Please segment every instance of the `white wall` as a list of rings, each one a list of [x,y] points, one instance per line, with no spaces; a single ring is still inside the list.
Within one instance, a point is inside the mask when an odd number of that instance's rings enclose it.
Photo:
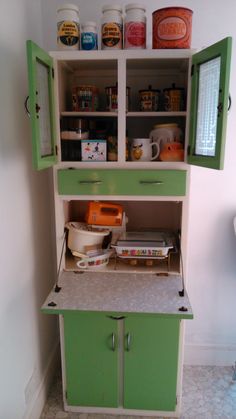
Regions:
[[[37,418],[38,414],[31,410],[37,397],[40,402],[36,405],[39,410],[43,406],[47,380],[50,372],[50,359],[57,341],[57,324],[56,319],[41,314],[40,307],[52,286],[54,263],[50,230],[51,226],[50,178],[48,172],[37,173],[32,170],[30,142],[31,138],[29,120],[24,109],[24,101],[28,92],[25,41],[30,38],[41,44],[42,38],[41,3],[37,0],[13,0],[7,3],[1,2],[3,13],[0,28],[0,53],[1,59],[0,82],[1,99],[0,118],[0,189],[1,193],[0,206],[1,233],[0,238],[0,264],[1,268],[0,285],[0,417],[6,419]]]
[[[189,228],[188,245],[188,290],[195,316],[193,321],[186,322],[186,341],[185,362],[192,364],[231,364],[236,358],[236,306],[235,302],[236,290],[236,238],[233,233],[232,219],[236,211],[236,195],[235,190],[236,168],[236,143],[235,139],[236,125],[235,111],[236,93],[236,45],[234,41],[231,70],[231,83],[230,90],[232,97],[232,107],[228,117],[227,142],[224,171],[217,171],[193,167],[191,171]],[[188,0],[156,1],[141,0],[147,6],[148,30],[148,47],[151,47],[152,22],[151,15],[154,10],[172,5],[189,7],[194,11],[192,37],[192,48],[198,50],[228,36],[236,37],[236,28],[235,24],[236,8],[236,0],[227,0],[227,6],[224,2],[212,0]],[[56,9],[62,2],[58,0],[42,0],[43,12],[43,32],[44,46],[49,50],[56,49]],[[109,3],[117,3],[117,0],[106,2],[102,0],[89,1],[83,0],[73,1],[79,6],[81,22],[88,20],[95,20],[100,28],[102,5]],[[123,5],[129,1],[118,1]]]

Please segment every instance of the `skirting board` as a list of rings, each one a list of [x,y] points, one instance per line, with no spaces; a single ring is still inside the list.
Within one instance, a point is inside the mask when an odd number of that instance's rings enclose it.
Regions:
[[[60,355],[59,340],[54,346],[51,352],[48,363],[45,369],[42,380],[32,400],[27,407],[24,417],[24,419],[38,419],[41,415],[43,409],[47,399],[49,389],[51,385],[56,370],[60,364]]]
[[[216,345],[210,344],[206,345],[198,344],[185,344],[184,351],[184,365],[218,366],[231,366],[235,364],[236,358],[236,345]]]

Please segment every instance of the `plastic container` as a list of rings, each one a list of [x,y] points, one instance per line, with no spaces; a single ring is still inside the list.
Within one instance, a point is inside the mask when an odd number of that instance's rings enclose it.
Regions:
[[[192,10],[182,7],[169,7],[160,9],[153,12],[152,16],[153,20],[153,49],[174,48],[172,49],[179,48],[185,49],[190,48],[191,44],[192,22]]]
[[[117,5],[105,5],[102,9],[103,16],[101,23],[101,49],[123,49],[123,25],[122,10],[121,6]]]
[[[92,21],[89,21],[81,25],[82,26],[81,33],[81,49],[84,50],[96,50],[98,49],[97,32],[97,27],[96,23]]]
[[[124,31],[124,49],[146,49],[146,18],[145,14],[146,10],[144,6],[137,4],[128,4],[125,8],[126,14],[125,18]]]
[[[76,50],[80,49],[80,37],[79,14],[79,9],[76,5],[72,4],[65,4],[58,8],[57,13],[57,44],[59,49]]]

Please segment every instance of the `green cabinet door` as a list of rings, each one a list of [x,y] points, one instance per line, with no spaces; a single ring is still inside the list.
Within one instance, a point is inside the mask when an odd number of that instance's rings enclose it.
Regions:
[[[53,60],[47,53],[32,41],[28,40],[27,45],[28,76],[29,80],[29,110],[32,135],[32,146],[33,164],[34,168],[38,170],[47,168],[52,166],[57,162],[56,151],[55,115],[54,94],[54,79]]]
[[[124,361],[124,407],[130,409],[158,410],[169,411],[175,410],[176,404],[176,392],[177,378],[178,358],[179,336],[179,326],[180,320],[171,318],[166,318],[139,314],[137,315],[129,315],[125,321],[125,327],[124,346],[125,350]]]
[[[64,314],[64,339],[66,382],[67,404],[74,406],[118,407],[118,346],[117,323],[105,315],[105,313],[77,312],[68,312]]]
[[[192,77],[190,125],[188,156],[188,163],[205,167],[216,169],[223,169],[226,130],[227,114],[229,99],[229,80],[232,42],[232,38],[228,37],[194,55],[192,61]]]

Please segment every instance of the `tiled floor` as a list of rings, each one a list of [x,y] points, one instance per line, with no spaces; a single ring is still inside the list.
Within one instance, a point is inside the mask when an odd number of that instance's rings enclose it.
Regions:
[[[236,419],[236,381],[232,381],[233,375],[233,369],[230,367],[212,367],[184,366],[183,392],[182,409],[181,419]],[[124,416],[69,413],[63,411],[61,391],[61,380],[59,376],[55,382],[50,392],[49,397],[40,419],[134,419],[141,419],[140,417]]]

